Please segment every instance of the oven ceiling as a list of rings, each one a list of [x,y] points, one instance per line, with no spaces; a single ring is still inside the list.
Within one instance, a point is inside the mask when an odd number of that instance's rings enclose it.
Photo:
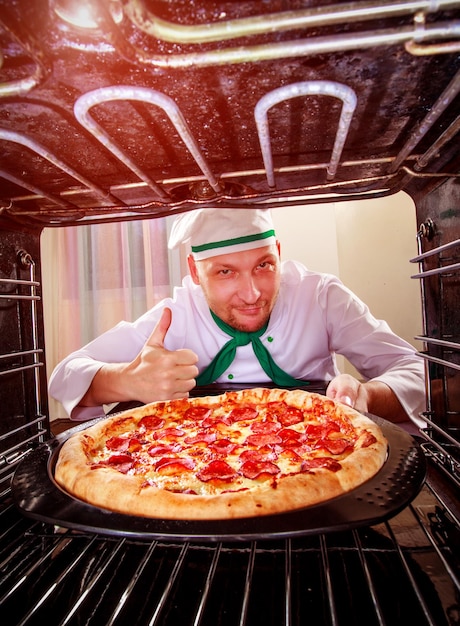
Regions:
[[[358,2],[344,3],[261,0],[242,2],[119,0],[0,0],[0,208],[2,219],[42,226],[165,215],[197,206],[279,206],[300,199],[311,202],[383,195],[423,184],[436,185],[441,173],[451,177],[459,173],[460,1]],[[74,25],[77,8],[92,9],[93,28]]]

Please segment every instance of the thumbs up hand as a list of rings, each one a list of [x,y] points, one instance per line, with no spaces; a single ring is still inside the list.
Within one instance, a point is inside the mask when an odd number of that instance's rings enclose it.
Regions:
[[[126,373],[130,380],[132,393],[136,393],[134,399],[146,402],[178,398],[188,396],[188,392],[195,386],[195,379],[198,374],[198,369],[196,365],[198,358],[193,351],[186,349],[170,351],[164,347],[164,341],[172,320],[172,313],[170,309],[165,308],[160,319],[140,353],[127,368]]]
[[[172,313],[170,309],[165,308],[160,319],[140,352],[131,363],[111,363],[104,364],[94,377],[90,387],[80,402],[81,406],[91,406],[126,401],[138,401],[143,403],[187,397],[189,392],[196,384],[195,379],[199,372],[196,365],[198,358],[194,352],[188,349],[169,351],[164,346],[164,341],[172,320]]]
[[[164,308],[161,316],[150,336],[145,345],[145,346],[156,347],[164,347],[164,341],[172,320],[172,311],[168,308]]]

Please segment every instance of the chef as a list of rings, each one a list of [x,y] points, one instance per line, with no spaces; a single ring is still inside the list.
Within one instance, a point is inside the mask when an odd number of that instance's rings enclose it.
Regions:
[[[269,210],[256,209],[199,209],[179,215],[173,226],[169,243],[170,249],[186,243],[192,250],[188,258],[189,274],[171,297],[163,300],[134,322],[122,322],[58,364],[50,379],[50,394],[61,402],[72,419],[88,419],[103,412],[103,405],[127,401],[147,402],[185,397],[196,386],[214,382],[258,384],[273,383],[278,386],[292,387],[309,380],[328,380],[327,395],[362,411],[367,411],[393,421],[417,420],[425,402],[424,365],[413,347],[392,332],[386,322],[374,318],[366,305],[334,276],[311,271],[295,261],[281,261],[280,249]],[[359,372],[362,379],[339,373],[336,363],[336,353],[345,356]]]

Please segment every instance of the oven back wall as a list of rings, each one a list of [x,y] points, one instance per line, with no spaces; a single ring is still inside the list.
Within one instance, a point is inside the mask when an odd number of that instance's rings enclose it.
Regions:
[[[295,209],[287,208],[276,210],[274,216],[277,233],[281,241],[282,258],[299,260],[312,270],[332,273],[337,276],[366,303],[377,318],[386,320],[394,331],[420,351],[421,345],[414,337],[422,331],[422,319],[420,297],[420,284],[410,278],[415,268],[408,260],[417,255],[417,223],[414,203],[407,194],[402,192],[388,197],[371,200],[302,206]],[[339,367],[345,372],[356,375],[356,370],[343,357],[338,358]]]
[[[273,215],[277,234],[281,242],[282,259],[296,259],[313,270],[335,274],[360,297],[367,303],[376,317],[386,319],[395,332],[419,348],[413,338],[421,331],[420,296],[418,283],[409,279],[412,268],[408,260],[416,255],[416,231],[415,209],[411,199],[403,192],[387,198],[354,202],[346,202],[275,209]],[[67,354],[59,354],[50,343],[53,335],[49,326],[51,322],[47,316],[47,292],[55,288],[52,277],[56,276],[49,264],[58,262],[55,250],[43,250],[43,282],[48,373],[52,372],[56,363]],[[66,414],[60,404],[49,398],[52,419],[65,418]],[[340,356],[337,363],[342,370],[356,375],[354,368]],[[46,229],[42,237],[42,246],[50,246],[54,238],[48,238]],[[68,319],[67,324],[76,324],[76,319]],[[64,302],[59,311],[67,311]],[[60,327],[67,322],[64,318],[60,323]]]

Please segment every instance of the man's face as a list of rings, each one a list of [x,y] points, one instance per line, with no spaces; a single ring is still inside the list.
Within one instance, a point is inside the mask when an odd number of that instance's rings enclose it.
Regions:
[[[225,322],[237,330],[248,332],[256,331],[263,327],[268,320],[278,295],[280,280],[280,258],[278,245],[272,245],[261,248],[241,252],[229,253],[198,261],[189,256],[189,267],[192,278],[195,283],[201,285],[209,306],[213,312]]]

